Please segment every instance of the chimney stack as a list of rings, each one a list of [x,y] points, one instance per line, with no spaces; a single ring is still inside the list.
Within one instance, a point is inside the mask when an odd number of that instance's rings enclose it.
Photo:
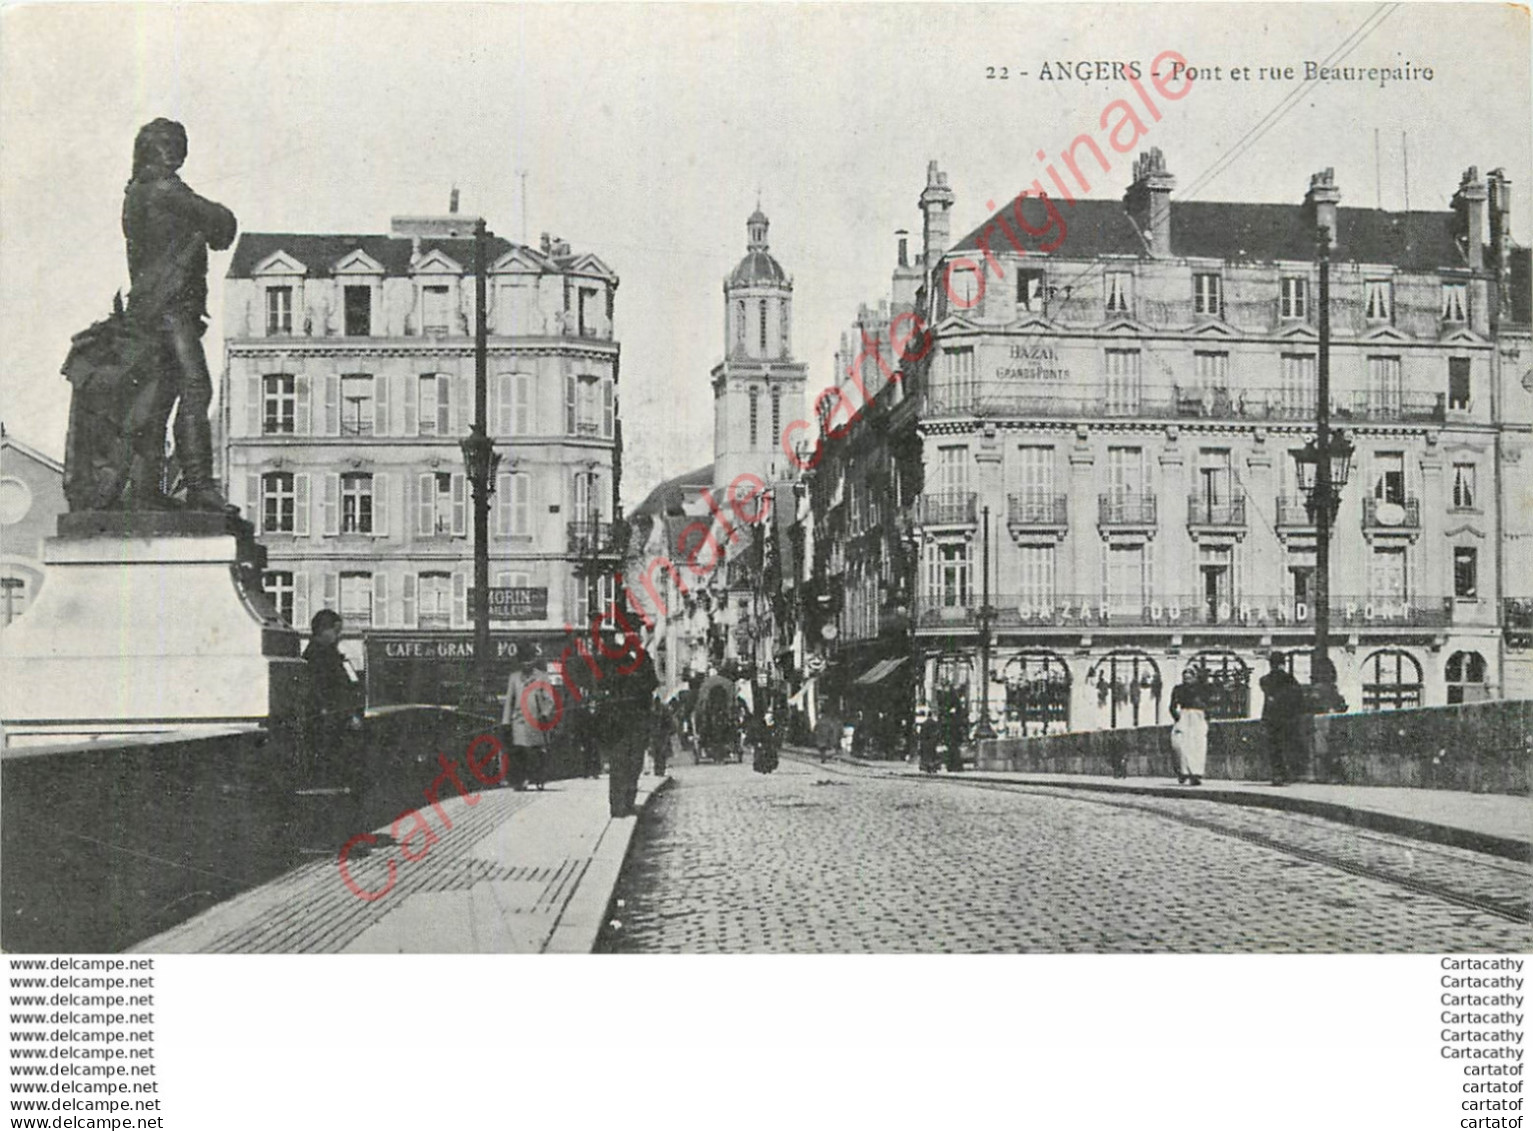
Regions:
[[[898,251],[898,266],[903,268],[908,266],[908,231],[902,229],[896,231]]]
[[[950,210],[954,202],[954,194],[948,186],[946,174],[939,171],[937,162],[933,159],[928,166],[928,181],[918,201],[923,216],[924,255],[923,264],[929,270],[935,266],[947,249],[950,238]]]
[[[1131,218],[1149,241],[1151,254],[1157,257],[1169,257],[1171,253],[1171,225],[1170,196],[1175,186],[1175,177],[1166,170],[1164,155],[1158,148],[1152,147],[1139,155],[1134,165],[1134,180],[1124,197],[1125,206]]]
[[[1484,245],[1486,241],[1486,205],[1488,198],[1487,185],[1480,179],[1477,167],[1470,167],[1463,174],[1460,185],[1452,200],[1452,206],[1456,215],[1455,232],[1464,239],[1468,264],[1475,271],[1481,270],[1484,266]]]
[[[1304,201],[1306,215],[1316,229],[1324,229],[1329,233],[1328,246],[1335,247],[1338,242],[1337,223],[1337,208],[1341,195],[1335,183],[1334,168],[1327,169],[1312,175],[1309,189]]]
[[[1510,194],[1512,183],[1505,175],[1504,169],[1498,168],[1487,174],[1489,205],[1489,240],[1497,269],[1506,267],[1510,250]]]
[[[450,214],[457,214],[459,210],[459,189],[455,186],[451,189],[449,210]]]

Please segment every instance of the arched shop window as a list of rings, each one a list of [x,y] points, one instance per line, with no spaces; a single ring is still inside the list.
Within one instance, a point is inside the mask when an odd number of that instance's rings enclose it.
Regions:
[[[1133,649],[1109,652],[1087,674],[1088,683],[1094,687],[1102,720],[1112,729],[1158,724],[1160,720],[1160,702],[1162,682],[1158,666],[1148,654]]]
[[[958,654],[949,653],[938,656],[936,667],[932,698],[929,706],[934,717],[940,721],[946,720],[955,712],[960,712],[966,727],[972,726],[975,721],[975,710],[972,702],[973,662],[968,657]]]
[[[1445,669],[1447,688],[1447,703],[1452,704],[1480,701],[1489,697],[1486,682],[1486,661],[1480,653],[1473,651],[1453,653],[1448,659]]]
[[[1006,720],[1008,727],[1023,735],[1037,735],[1067,732],[1069,728],[1071,676],[1066,662],[1056,654],[1048,651],[1023,651],[1006,663],[1003,673],[1006,690]]]
[[[1423,689],[1422,670],[1419,664],[1409,653],[1396,649],[1383,649],[1372,654],[1364,661],[1362,676],[1362,706],[1364,710],[1375,711],[1421,707]]]
[[[1224,651],[1206,651],[1195,654],[1183,670],[1199,674],[1205,686],[1206,713],[1209,719],[1239,719],[1248,717],[1250,712],[1250,669],[1235,653]]]

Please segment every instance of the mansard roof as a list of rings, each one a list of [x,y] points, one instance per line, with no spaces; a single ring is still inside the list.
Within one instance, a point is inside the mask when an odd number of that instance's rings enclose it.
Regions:
[[[408,277],[417,246],[420,257],[439,252],[470,270],[474,260],[474,241],[470,238],[419,238],[374,234],[363,235],[244,232],[236,243],[227,278],[250,278],[256,266],[280,250],[305,265],[308,277],[330,277],[337,263],[359,250],[381,265],[386,276]],[[521,259],[549,272],[573,271],[615,277],[599,258],[587,252],[551,256],[536,248],[492,236],[488,241],[488,261],[493,264],[514,250]]]
[[[1315,257],[1314,224],[1303,204],[1179,201],[1171,200],[1171,248],[1173,256],[1241,262],[1308,261]],[[1419,271],[1467,267],[1467,258],[1455,237],[1453,212],[1392,212],[1374,209],[1338,208],[1335,261],[1388,265]],[[1086,259],[1108,256],[1148,257],[1148,246],[1120,201],[1083,199],[1071,202],[1053,200],[1064,222],[1065,240],[1049,254],[1059,258]],[[1031,255],[1059,237],[1043,201],[1030,196],[1022,202],[1022,223],[1018,223],[1012,201],[953,246],[954,252],[980,252],[980,237],[993,254],[1015,253],[1007,227]]]

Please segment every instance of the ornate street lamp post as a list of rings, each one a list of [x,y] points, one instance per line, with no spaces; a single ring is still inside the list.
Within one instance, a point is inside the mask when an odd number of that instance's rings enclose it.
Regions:
[[[990,601],[990,507],[984,506],[982,514],[982,602],[979,611],[979,639],[981,654],[980,693],[980,713],[975,737],[980,740],[994,739],[997,735],[991,723],[989,706],[990,692],[990,663],[991,629],[993,613]]]
[[[1349,475],[1353,444],[1343,431],[1330,429],[1330,341],[1329,286],[1331,231],[1322,227],[1318,234],[1319,284],[1319,341],[1317,373],[1317,433],[1296,457],[1296,472],[1306,500],[1306,508],[1316,527],[1315,644],[1311,666],[1311,683],[1316,686],[1329,686],[1333,697],[1336,674],[1328,656],[1330,631],[1329,558],[1331,529],[1339,508],[1341,494]]]
[[[491,649],[489,618],[489,570],[488,547],[489,506],[496,473],[502,459],[487,434],[487,246],[489,235],[484,220],[480,218],[475,225],[475,284],[476,306],[475,349],[475,413],[471,433],[461,441],[465,467],[472,489],[474,505],[473,545],[474,563],[474,670],[477,696],[483,703],[495,693],[491,683]]]

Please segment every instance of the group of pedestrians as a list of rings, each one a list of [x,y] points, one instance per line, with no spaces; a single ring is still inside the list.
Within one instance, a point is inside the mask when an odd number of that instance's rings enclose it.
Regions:
[[[1272,785],[1283,786],[1293,781],[1302,756],[1303,720],[1308,712],[1303,689],[1288,669],[1286,657],[1274,651],[1269,658],[1270,671],[1258,681],[1264,697],[1261,717],[1267,740]],[[1179,784],[1201,786],[1206,766],[1208,734],[1208,711],[1211,688],[1196,668],[1189,668],[1184,674],[1182,683],[1173,689],[1169,705],[1173,720],[1170,736]]]

